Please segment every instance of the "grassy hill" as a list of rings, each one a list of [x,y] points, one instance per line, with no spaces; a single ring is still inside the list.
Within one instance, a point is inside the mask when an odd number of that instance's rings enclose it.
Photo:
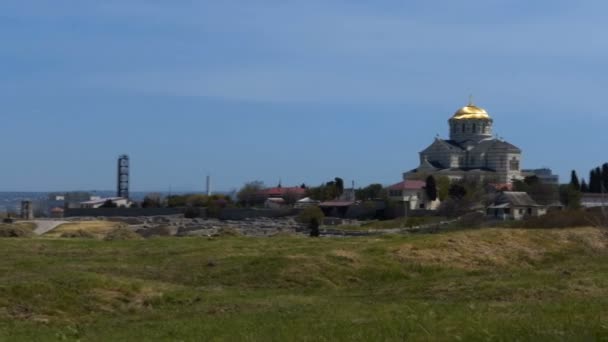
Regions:
[[[430,235],[390,236],[377,238],[319,239],[286,236],[270,238],[160,238],[131,241],[110,241],[46,238],[0,239],[0,340],[77,340],[108,341],[126,340],[313,341],[360,340],[586,340],[608,338],[608,237],[595,228],[556,230],[485,229]]]

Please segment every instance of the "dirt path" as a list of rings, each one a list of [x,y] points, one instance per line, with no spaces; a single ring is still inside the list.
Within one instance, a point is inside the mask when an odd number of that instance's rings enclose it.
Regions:
[[[63,224],[68,223],[67,221],[47,220],[36,220],[31,222],[33,222],[36,226],[34,233],[37,235],[42,235],[50,231]]]

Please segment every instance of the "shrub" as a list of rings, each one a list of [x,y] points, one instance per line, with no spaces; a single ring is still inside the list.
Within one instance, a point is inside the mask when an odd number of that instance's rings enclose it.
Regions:
[[[539,217],[531,217],[521,222],[521,227],[526,228],[557,228],[580,227],[591,226],[594,218],[598,213],[588,212],[580,210],[564,210],[562,211],[555,211]]]
[[[171,227],[167,226],[157,226],[159,227],[155,227],[147,229],[141,229],[137,231],[137,235],[138,234],[146,238],[153,237],[163,237],[172,236],[174,235],[174,231]]]
[[[106,241],[129,240],[134,240],[141,239],[141,236],[127,228],[121,227],[120,227],[113,230],[106,235],[104,239]]]
[[[184,217],[192,219],[193,218],[197,218],[201,216],[201,208],[197,207],[188,207],[184,212]]]
[[[313,217],[310,222],[308,226],[310,230],[310,236],[313,237],[320,237],[319,222],[316,217]]]
[[[224,227],[220,228],[215,236],[225,236],[223,237],[232,236],[241,236],[241,234],[237,229],[229,227]]]
[[[84,230],[78,229],[80,230],[65,232],[59,237],[64,238],[74,238],[91,239],[95,239],[96,237],[94,234]]]
[[[454,222],[451,226],[455,228],[462,228],[466,229],[471,228],[479,228],[486,222],[486,217],[484,213],[478,212],[472,212],[464,215],[459,218],[458,221]]]
[[[24,227],[22,227],[15,225],[0,225],[0,237],[10,237],[8,238],[14,237],[18,238],[27,237],[31,237],[33,234],[32,230]]]
[[[323,220],[325,216],[323,212],[319,207],[313,206],[311,207],[305,208],[299,215],[297,219],[298,221],[299,222],[303,224],[310,225],[314,218],[319,224],[323,221]]]

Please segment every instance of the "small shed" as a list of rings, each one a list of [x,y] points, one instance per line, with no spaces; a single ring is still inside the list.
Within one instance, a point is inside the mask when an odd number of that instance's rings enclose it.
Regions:
[[[538,204],[525,192],[504,191],[497,195],[493,202],[487,209],[487,216],[493,218],[501,220],[520,220],[526,217],[536,217],[545,215],[547,211],[546,207]]]

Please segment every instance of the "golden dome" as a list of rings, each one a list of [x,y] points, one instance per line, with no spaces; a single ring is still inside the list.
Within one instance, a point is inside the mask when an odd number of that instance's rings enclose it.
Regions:
[[[482,108],[476,106],[470,103],[469,105],[463,107],[456,111],[452,118],[460,120],[461,119],[482,119],[491,120],[489,114]]]

